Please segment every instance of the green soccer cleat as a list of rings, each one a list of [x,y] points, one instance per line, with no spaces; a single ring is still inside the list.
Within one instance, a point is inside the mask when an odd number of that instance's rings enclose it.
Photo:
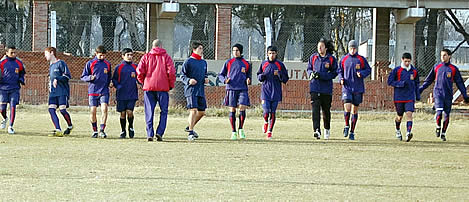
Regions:
[[[58,130],[54,130],[51,135],[50,133],[48,136],[51,137],[63,137],[64,136],[62,131]]]
[[[231,140],[237,140],[237,137],[238,133],[236,132],[232,132]]]
[[[239,132],[240,139],[245,139],[246,137],[244,130],[245,129],[239,129],[238,134]]]

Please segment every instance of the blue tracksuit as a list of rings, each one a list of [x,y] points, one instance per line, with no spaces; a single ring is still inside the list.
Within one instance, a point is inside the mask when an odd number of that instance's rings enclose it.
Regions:
[[[99,60],[96,57],[86,63],[85,67],[81,76],[81,80],[86,81],[84,82],[89,82],[88,92],[89,96],[93,96],[108,95],[109,93],[109,85],[111,81],[112,77],[111,68],[111,63],[106,60]],[[95,75],[95,79],[91,80],[91,75]]]
[[[181,71],[182,73],[181,77],[184,84],[185,84],[184,89],[184,93],[185,97],[190,97],[194,96],[199,97],[205,97],[205,93],[204,88],[205,78],[208,78],[207,71],[207,64],[205,60],[198,60],[191,57],[189,57],[184,63]],[[189,85],[189,80],[194,78],[197,82],[197,84],[193,85]]]
[[[389,75],[388,80],[388,85],[389,85],[394,87],[394,103],[400,103],[415,102],[415,100],[420,100],[419,85],[419,76],[416,68],[411,65],[411,67],[408,71],[400,66],[393,69]]]
[[[67,65],[63,60],[60,60],[52,64],[50,64],[49,75],[50,81],[49,83],[50,95],[48,96],[53,97],[66,96],[70,96],[70,91],[69,82],[68,82],[71,78],[71,74],[69,69]],[[54,89],[53,82],[56,78],[57,82],[57,87],[55,88]]]
[[[307,72],[309,76],[314,71],[319,73],[319,79],[315,79],[311,80],[309,85],[310,87],[310,92],[327,94],[331,95],[333,91],[333,80],[337,75],[337,61],[335,57],[327,53],[325,57],[321,57],[318,53],[314,53],[310,58],[308,63]]]
[[[0,84],[0,90],[8,91],[13,90],[19,90],[20,88],[20,84],[25,84],[25,81],[24,76],[26,72],[23,64],[22,61],[16,58],[10,58],[5,56],[2,60],[0,60],[1,77]]]
[[[116,94],[116,100],[138,100],[137,77],[136,71],[137,65],[132,62],[127,62],[123,60],[115,69],[114,72],[112,79],[113,84],[116,88],[117,89]]]
[[[282,87],[281,82],[285,83],[289,80],[288,73],[287,69],[283,63],[277,60],[271,61],[266,60],[262,62],[260,67],[257,73],[258,79],[262,83],[261,92],[261,100],[274,101],[282,101]],[[278,75],[274,75],[274,70],[278,70]]]
[[[371,74],[371,69],[367,61],[364,57],[359,55],[357,53],[353,55],[349,54],[343,56],[339,64],[338,73],[339,79],[344,81],[344,85],[342,87],[342,92],[355,93],[365,93],[364,78]],[[357,72],[360,72],[361,76],[360,79],[357,75]]]
[[[248,90],[248,87],[246,82],[247,78],[251,79],[252,81],[252,68],[250,63],[240,56],[239,58],[232,58],[226,61],[218,76],[219,80],[224,83],[229,77],[230,81],[226,84],[226,90]]]
[[[453,97],[453,83],[456,83],[457,86],[464,98],[468,98],[464,83],[458,68],[450,63],[446,63],[442,62],[434,66],[422,85],[419,89],[420,93],[435,81],[433,93],[435,100],[438,99],[446,101],[451,101]]]

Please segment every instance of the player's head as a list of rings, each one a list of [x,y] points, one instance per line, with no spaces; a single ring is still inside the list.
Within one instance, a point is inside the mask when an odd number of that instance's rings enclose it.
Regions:
[[[351,40],[350,42],[349,40],[348,46],[348,50],[351,55],[353,55],[357,53],[358,49],[358,42],[355,40]]]
[[[57,58],[56,54],[57,50],[55,47],[47,47],[44,52],[44,55],[47,61],[52,61],[50,60],[55,59]]]
[[[6,46],[5,50],[6,52],[6,56],[10,58],[16,58],[16,47],[11,45],[7,45],[9,46]]]
[[[203,54],[203,44],[199,42],[192,42],[191,46],[192,52],[198,55],[202,56]]]
[[[125,48],[123,49],[122,49],[121,53],[123,60],[127,62],[131,62],[133,57],[133,50],[130,48]]]
[[[234,57],[241,57],[243,53],[243,46],[241,44],[237,43],[236,44],[232,46],[232,53]]]
[[[448,49],[445,49],[441,50],[440,54],[440,58],[442,62],[449,63],[450,59],[451,59],[452,51]]]
[[[157,47],[161,48],[162,46],[162,41],[159,39],[155,39],[152,43],[152,48],[157,48]]]
[[[269,46],[267,49],[268,60],[270,61],[274,61],[277,57],[277,54],[278,50],[276,46]]]
[[[95,50],[96,57],[100,60],[103,60],[104,59],[107,52],[104,46],[103,45],[99,45]]]
[[[332,41],[322,38],[321,38],[318,43],[317,46],[317,50],[319,54],[323,55],[327,53],[332,54],[334,49],[334,47],[332,43]]]
[[[412,58],[410,53],[406,52],[405,54],[404,52],[401,58],[401,59],[402,64],[400,65],[405,65],[403,66],[408,67],[411,63]]]

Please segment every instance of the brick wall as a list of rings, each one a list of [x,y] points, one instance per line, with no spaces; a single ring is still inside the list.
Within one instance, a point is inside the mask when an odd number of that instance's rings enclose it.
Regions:
[[[216,45],[215,60],[225,60],[230,58],[231,54],[231,13],[232,5],[224,4],[216,4],[216,11]]]
[[[33,51],[39,51],[43,50],[47,47],[48,43],[48,1],[34,1],[33,4],[33,34],[32,47]]]

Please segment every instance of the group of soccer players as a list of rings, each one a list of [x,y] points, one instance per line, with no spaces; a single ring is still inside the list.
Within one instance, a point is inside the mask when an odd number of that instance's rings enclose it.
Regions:
[[[147,124],[147,140],[152,142],[155,135],[158,141],[162,141],[166,127],[169,95],[168,91],[174,88],[175,74],[173,61],[161,46],[161,41],[155,39],[152,50],[143,56],[138,66],[132,61],[133,53],[132,49],[126,48],[121,51],[123,61],[112,70],[110,62],[105,59],[106,51],[103,45],[96,48],[94,58],[87,62],[80,79],[89,83],[88,92],[92,130],[92,138],[107,138],[105,131],[109,101],[109,88],[116,88],[117,111],[120,112],[121,138],[133,138],[135,134],[133,126],[133,112],[138,96],[137,84],[141,84],[145,93],[145,116]],[[358,43],[352,39],[348,44],[348,53],[339,61],[332,55],[334,48],[331,41],[322,39],[317,43],[317,52],[310,57],[307,68],[312,108],[313,137],[321,139],[320,118],[322,110],[324,125],[324,139],[330,139],[331,105],[332,101],[333,81],[337,76],[342,87],[342,98],[344,105],[344,117],[345,123],[343,135],[351,140],[356,138],[355,128],[358,120],[358,109],[365,91],[364,80],[372,71],[366,59],[358,53]],[[458,68],[450,63],[451,51],[444,48],[441,52],[441,63],[434,66],[422,85],[420,85],[418,71],[411,63],[412,58],[410,53],[403,53],[400,66],[393,69],[388,78],[388,85],[394,86],[394,101],[397,113],[395,120],[397,139],[404,140],[399,126],[405,113],[407,119],[405,140],[409,142],[413,138],[412,129],[413,121],[412,114],[423,90],[436,81],[433,93],[436,112],[436,136],[445,141],[452,104],[453,82],[462,93],[465,102],[469,103],[465,86]],[[217,78],[227,86],[223,104],[229,108],[229,121],[232,129],[231,140],[246,139],[246,133],[243,128],[246,117],[246,110],[250,105],[248,87],[252,81],[252,65],[243,56],[243,45],[235,44],[231,48],[233,58],[226,60]],[[207,70],[207,63],[203,58],[203,44],[194,41],[191,45],[192,55],[183,63],[181,80],[184,84],[184,94],[189,112],[188,125],[185,130],[188,134],[188,140],[196,140],[199,136],[193,129],[204,115],[207,105],[205,97],[205,85],[208,81]],[[57,58],[57,49],[49,46],[44,52],[46,60],[50,62],[49,73],[49,111],[55,130],[50,136],[62,136],[71,134],[73,127],[70,115],[67,111],[69,105],[70,89],[68,82],[71,78],[70,71],[64,61]],[[260,97],[263,110],[264,123],[261,129],[268,139],[272,139],[277,107],[282,100],[282,83],[289,81],[288,72],[284,64],[277,59],[278,48],[270,45],[267,49],[267,59],[262,62],[257,72],[257,78],[262,84]],[[7,104],[10,104],[10,115],[8,133],[14,134],[13,125],[20,92],[20,85],[25,85],[24,77],[25,71],[23,63],[16,56],[16,48],[8,45],[5,57],[0,60],[1,75],[0,86],[0,111],[3,118],[0,127],[5,129],[8,119],[6,115]],[[160,123],[157,130],[153,131],[153,119],[156,102],[160,105],[161,110]],[[67,128],[62,132],[56,112],[57,107],[67,123]],[[102,113],[98,132],[98,121],[96,116],[98,105]],[[236,125],[236,112],[239,111],[239,125]],[[441,123],[444,116],[443,126]]]

